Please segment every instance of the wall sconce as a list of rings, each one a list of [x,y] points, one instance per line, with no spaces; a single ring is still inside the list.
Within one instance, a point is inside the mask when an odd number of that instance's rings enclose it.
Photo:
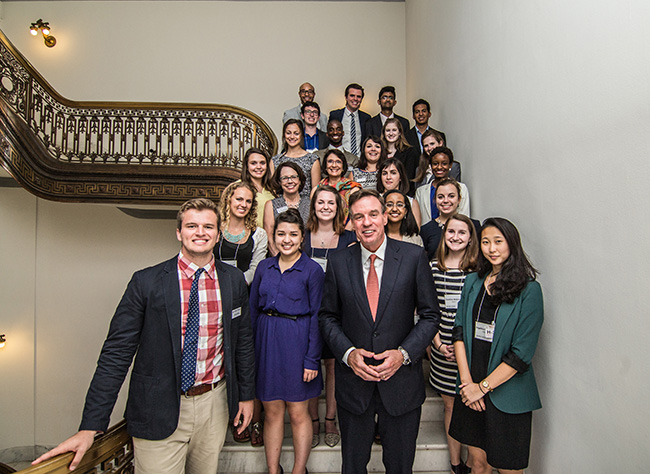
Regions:
[[[31,34],[35,36],[38,35],[39,28],[44,38],[44,42],[47,47],[53,47],[56,43],[56,38],[50,35],[50,31],[49,22],[43,22],[41,18],[36,22],[31,24],[30,29]]]
[[[4,347],[6,343],[5,335],[3,334],[1,335],[0,336],[0,349]]]

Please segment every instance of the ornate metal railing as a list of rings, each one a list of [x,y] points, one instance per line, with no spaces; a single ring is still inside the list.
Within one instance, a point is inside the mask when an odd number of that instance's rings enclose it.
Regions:
[[[110,428],[104,435],[98,436],[91,447],[84,456],[81,462],[74,472],[81,474],[133,474],[134,470],[133,463],[133,447],[131,437],[127,432],[126,424],[124,420]],[[20,474],[66,474],[70,472],[68,467],[74,456],[73,452],[60,455],[35,466],[19,471]]]
[[[256,146],[274,154],[277,148],[277,141],[270,127],[254,113],[234,106],[209,104],[98,102],[75,102],[60,96],[28,62],[0,31],[0,159],[9,173],[29,191],[43,198],[64,201],[176,203],[197,196],[218,196],[222,188],[239,175],[244,153],[249,147]]]

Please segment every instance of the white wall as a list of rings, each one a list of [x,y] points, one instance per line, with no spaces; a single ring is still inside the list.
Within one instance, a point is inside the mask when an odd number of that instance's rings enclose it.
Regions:
[[[281,130],[281,112],[298,104],[298,86],[307,80],[316,87],[316,100],[326,113],[344,105],[344,87],[352,81],[365,86],[367,96],[361,108],[374,115],[378,113],[377,96],[382,85],[394,84],[398,92],[398,114],[408,113],[405,91],[405,59],[404,2],[353,2],[119,1],[3,2],[0,27],[15,45],[60,94],[74,100],[201,102],[231,104],[246,108],[260,115],[278,134]],[[31,37],[28,26],[39,18],[49,22],[58,45],[46,49],[41,38]],[[348,44],[353,44],[356,52],[348,52]]]
[[[546,306],[545,323],[534,362],[544,406],[535,416],[530,473],[593,472],[646,472],[645,451],[650,443],[647,401],[650,388],[649,339],[650,296],[647,263],[650,257],[648,208],[650,193],[648,185],[650,144],[650,62],[648,58],[650,4],[643,0],[629,0],[620,2],[539,0],[529,2],[406,0],[408,96],[430,97],[435,108],[433,123],[443,129],[463,166],[463,179],[470,188],[473,215],[481,219],[495,214],[509,218],[520,228],[526,249],[540,271]]]
[[[224,103],[241,106],[258,114],[279,133],[283,111],[298,104],[297,87],[306,80],[316,85],[317,100],[325,111],[344,106],[343,90],[350,81],[365,85],[367,96],[363,109],[374,114],[378,112],[376,100],[379,88],[388,83],[398,87],[399,113],[408,115],[405,72],[405,4],[377,2],[153,2],[58,2],[1,2],[0,29],[62,96],[76,100],[160,101]],[[169,258],[178,249],[172,221],[138,220],[124,215],[112,206],[55,203],[37,199],[20,189],[0,189],[0,333],[7,333],[8,345],[0,351],[0,448],[57,443],[77,430],[86,391],[112,314],[133,271]],[[28,26],[39,18],[49,21],[58,45],[46,49],[41,38],[31,37]],[[114,411],[114,422],[122,417],[123,398]],[[346,52],[349,41],[356,46],[357,54]],[[308,56],[312,65],[305,67]]]

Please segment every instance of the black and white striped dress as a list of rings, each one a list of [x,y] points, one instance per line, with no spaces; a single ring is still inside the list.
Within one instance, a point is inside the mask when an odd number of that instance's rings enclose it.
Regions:
[[[460,296],[467,273],[454,268],[443,272],[438,268],[435,260],[431,262],[431,267],[441,312],[440,335],[442,344],[448,345],[452,344],[452,332],[457,308],[450,302],[455,299],[456,303]],[[455,395],[456,380],[458,371],[456,362],[449,362],[441,353],[437,351],[432,340],[429,380],[430,385],[439,393],[451,396]]]

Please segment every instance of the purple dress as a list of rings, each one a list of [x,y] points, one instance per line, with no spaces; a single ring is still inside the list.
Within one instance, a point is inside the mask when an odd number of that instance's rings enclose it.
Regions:
[[[320,364],[322,341],[319,331],[318,317],[324,280],[324,273],[320,266],[302,253],[297,262],[290,268],[281,273],[277,256],[263,260],[258,266],[250,291],[250,305],[251,321],[255,338],[256,374],[256,397],[263,401],[281,400],[291,402],[299,402],[319,396],[323,386]],[[303,382],[303,369],[318,370],[318,376],[309,383]],[[273,312],[299,316],[295,320],[266,314]]]

